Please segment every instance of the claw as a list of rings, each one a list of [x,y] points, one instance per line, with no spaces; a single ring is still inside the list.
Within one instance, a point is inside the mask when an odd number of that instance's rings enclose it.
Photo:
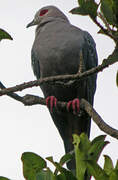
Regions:
[[[50,96],[46,98],[46,104],[48,108],[49,108],[52,113],[53,111],[54,106],[56,109],[57,104],[57,100],[54,96]]]
[[[77,111],[78,114],[79,113],[79,109],[80,103],[78,98],[77,98],[73,100],[72,105],[73,111],[75,115]]]
[[[70,108],[72,104],[73,114],[78,114],[79,112],[80,102],[78,98],[77,98],[73,100],[68,102],[67,105],[67,110],[70,111]]]
[[[72,101],[69,101],[67,104],[67,111],[69,112],[70,111],[70,107],[72,103]]]

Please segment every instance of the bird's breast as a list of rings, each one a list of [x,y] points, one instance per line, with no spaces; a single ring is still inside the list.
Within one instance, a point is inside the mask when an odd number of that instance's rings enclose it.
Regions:
[[[40,70],[41,76],[43,77],[55,75],[69,74],[73,74],[77,72],[78,71],[79,61],[80,50],[83,48],[83,38],[82,33],[80,36],[80,33],[78,29],[76,30],[72,28],[68,25],[70,24],[58,23],[52,23],[54,24],[49,23],[49,24],[43,27],[42,28],[38,35],[36,36],[33,48],[37,54],[38,60],[39,58]]]

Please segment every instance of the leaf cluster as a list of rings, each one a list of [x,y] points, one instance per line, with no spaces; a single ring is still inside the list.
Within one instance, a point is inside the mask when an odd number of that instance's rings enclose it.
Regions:
[[[78,7],[76,7],[70,11],[72,14],[87,15],[92,19],[92,21],[101,29],[97,32],[108,36],[115,42],[116,46],[114,51],[113,54],[109,56],[106,62],[108,65],[109,59],[110,56],[110,62],[113,63],[115,59],[115,62],[118,62],[118,0],[100,0],[98,4],[95,0],[78,0]],[[117,72],[116,79],[116,83],[118,87],[118,74]],[[101,22],[102,20],[102,24]],[[115,53],[115,57],[114,55]]]
[[[73,140],[74,148],[74,153],[69,153],[65,155],[61,158],[59,162],[54,161],[52,157],[48,157],[44,159],[38,155],[32,152],[27,152],[23,153],[21,158],[23,165],[23,174],[25,179],[28,180],[84,180],[85,175],[87,172],[88,176],[88,180],[89,180],[92,175],[97,180],[117,180],[118,174],[118,162],[117,162],[115,167],[114,168],[113,163],[110,157],[106,155],[104,156],[105,160],[104,166],[103,169],[99,166],[97,162],[100,156],[100,155],[104,148],[109,142],[105,140],[106,135],[102,135],[97,137],[92,141],[89,140],[87,136],[83,133],[79,136],[75,134],[73,136],[74,142]],[[71,160],[73,159],[71,158],[75,158],[76,162],[76,174],[63,167],[64,164]],[[47,162],[46,160],[48,160],[49,161],[53,164],[55,168],[54,172],[47,166]],[[0,176],[0,180],[10,180],[10,179]]]
[[[6,30],[0,29],[0,41],[4,39],[6,39],[13,40],[13,39],[10,34],[5,31]]]
[[[85,134],[79,135],[81,136],[73,135],[74,141],[73,140],[74,146],[74,154],[67,154],[62,157],[59,162],[54,162],[53,157],[49,157],[45,159],[34,153],[30,152],[26,152],[22,154],[23,170],[23,175],[26,180],[84,180],[85,173],[87,172],[89,180],[92,175],[97,180],[118,180],[118,161],[114,168],[113,163],[110,157],[106,155],[104,157],[105,161],[102,169],[97,162],[103,149],[109,143],[105,140],[105,136],[98,136],[91,142]],[[94,0],[78,0],[79,6],[71,10],[71,13],[76,14],[85,15],[89,15],[92,20],[101,28],[99,32],[108,36],[113,39],[116,44],[116,47],[112,55],[108,56],[110,57],[102,63],[111,64],[114,62],[118,61],[118,0],[102,0],[98,3]],[[76,175],[67,169],[62,166],[74,157],[76,161]],[[5,39],[12,40],[12,38],[7,32],[0,28],[0,40]],[[47,165],[47,160],[53,164],[55,168],[54,173]],[[99,17],[103,22],[105,29],[97,20]],[[0,180],[8,180],[10,179],[0,176]],[[117,74],[116,81],[118,87],[118,71]]]
[[[89,15],[92,20],[100,27],[100,29],[99,33],[102,33],[109,36],[110,37],[116,42],[118,43],[118,9],[117,11],[118,5],[118,1],[116,0],[100,0],[100,2],[98,3],[94,0],[78,0],[78,4],[79,6],[75,8],[70,11],[72,14],[87,15]],[[106,28],[105,28],[97,21],[97,17],[99,17],[102,21]]]

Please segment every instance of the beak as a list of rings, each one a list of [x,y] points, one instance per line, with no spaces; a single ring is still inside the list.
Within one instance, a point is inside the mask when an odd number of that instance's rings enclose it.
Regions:
[[[29,23],[26,27],[27,28],[28,28],[37,24],[34,20],[33,21]]]

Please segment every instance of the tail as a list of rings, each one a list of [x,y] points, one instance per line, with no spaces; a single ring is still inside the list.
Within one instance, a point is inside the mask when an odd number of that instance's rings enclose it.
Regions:
[[[74,150],[72,135],[75,134],[79,135],[84,132],[89,138],[90,133],[91,121],[91,119],[86,112],[82,112],[81,116],[80,117],[70,114],[69,113],[67,121],[68,123],[67,127],[68,129],[68,135],[64,137],[63,138],[65,150],[66,153],[72,152],[70,151]],[[75,170],[76,166],[75,164],[75,160],[73,160],[67,163],[67,165],[68,169],[71,170]]]
[[[83,132],[87,134],[89,138],[90,133],[91,119],[86,112],[82,112],[81,116],[73,115],[72,113],[66,112],[68,113],[58,112],[54,112],[52,113],[51,114],[52,118],[62,138],[64,143],[65,151],[67,153],[71,152],[74,149],[73,142],[72,134],[76,134],[80,135]],[[67,163],[67,165],[68,169],[74,172],[75,172],[76,168],[75,159],[74,159]],[[87,175],[85,175],[85,180],[88,180],[90,179],[87,179]]]

